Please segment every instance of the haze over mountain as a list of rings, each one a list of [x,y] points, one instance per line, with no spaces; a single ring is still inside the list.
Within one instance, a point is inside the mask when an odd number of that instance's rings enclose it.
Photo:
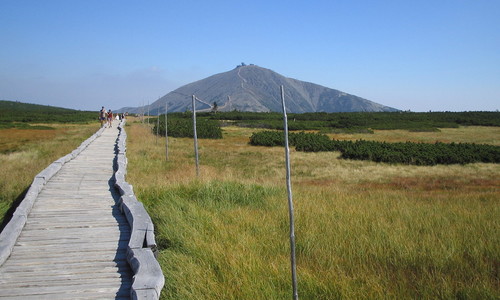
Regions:
[[[385,111],[397,111],[397,109],[379,104],[363,98],[340,91],[315,84],[285,77],[271,70],[254,65],[246,65],[242,63],[232,70],[214,75],[183,86],[167,94],[156,101],[149,106],[149,114],[154,115],[165,113],[165,103],[168,102],[168,112],[181,112],[192,109],[192,95],[196,95],[196,110],[210,110],[215,102],[219,111],[230,111],[234,110],[258,112],[281,111],[280,85],[284,86],[287,111],[293,113],[316,112],[351,112],[366,111],[370,112]],[[148,111],[147,107],[123,107],[118,112],[140,113]]]

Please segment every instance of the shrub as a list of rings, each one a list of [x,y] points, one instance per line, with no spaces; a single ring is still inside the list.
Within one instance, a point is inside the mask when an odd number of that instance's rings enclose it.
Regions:
[[[175,137],[194,137],[192,120],[188,119],[168,119],[168,136]],[[197,120],[197,134],[198,138],[218,139],[222,138],[222,131],[218,121],[210,120],[206,119]],[[159,135],[165,136],[165,125],[164,118],[160,117]],[[156,122],[152,132],[156,133]]]
[[[333,147],[332,142],[326,135],[314,133],[309,133],[302,132],[298,133],[289,133],[289,146],[295,146],[298,151],[312,152],[325,151],[332,151]],[[250,139],[250,144],[257,146],[284,146],[285,143],[284,138],[284,133],[279,131],[264,131],[257,133],[253,133]]]
[[[326,135],[315,133],[309,133],[302,132],[298,133],[290,133],[289,138],[290,146],[295,146],[297,151],[313,152],[326,151],[339,151],[342,153],[341,158],[359,160],[369,160],[378,162],[419,165],[454,164],[463,164],[479,162],[492,163],[500,163],[500,147],[491,145],[485,145],[465,143],[453,143],[449,144],[438,142],[434,144],[409,142],[403,143],[393,143],[359,140],[354,142],[348,141],[330,140]],[[283,132],[275,131],[263,131],[258,133],[254,133],[250,138],[250,145],[271,146],[284,146],[284,137]]]

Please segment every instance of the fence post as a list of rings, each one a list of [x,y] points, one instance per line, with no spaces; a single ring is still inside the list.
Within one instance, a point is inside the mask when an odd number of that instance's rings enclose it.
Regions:
[[[168,105],[168,101],[166,101],[165,106],[165,127],[166,145],[166,161],[170,160],[169,159],[168,142],[168,125],[167,121]]]
[[[281,84],[281,96],[283,112],[284,127],[285,147],[286,178],[287,184],[288,202],[289,210],[290,232],[291,263],[292,282],[293,292],[293,299],[297,300],[298,298],[297,284],[296,271],[295,248],[294,218],[294,211],[292,198],[292,194],[290,168],[289,141],[288,143],[288,130],[287,117],[284,96],[284,88]]]
[[[159,131],[159,127],[160,123],[159,122],[160,118],[159,109],[158,110],[157,126],[156,131],[156,139],[155,144],[159,143],[158,142]]]
[[[148,115],[147,122],[147,123],[149,127],[149,123],[150,109],[150,105],[148,100],[147,117]]]
[[[196,98],[195,95],[192,95],[192,99],[193,117],[193,128],[194,142],[194,146],[196,165],[196,175],[198,178],[199,174],[199,164],[198,145],[197,137],[196,122],[196,117],[195,98]]]

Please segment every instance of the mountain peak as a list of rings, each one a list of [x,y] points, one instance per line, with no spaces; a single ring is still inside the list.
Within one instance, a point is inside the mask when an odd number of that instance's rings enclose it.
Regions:
[[[197,110],[210,110],[213,103],[217,103],[218,111],[229,111],[233,110],[259,112],[282,111],[281,103],[280,86],[284,85],[285,97],[287,104],[287,111],[293,113],[316,112],[342,112],[365,111],[398,111],[396,109],[379,104],[363,98],[340,91],[315,84],[286,77],[268,69],[252,64],[242,63],[229,71],[213,75],[204,79],[185,85],[167,94],[151,104],[149,110],[154,115],[165,112],[165,103],[168,102],[169,112],[180,112],[192,109],[191,99],[194,94],[198,100],[196,104]],[[129,112],[140,112],[140,108],[127,108]]]

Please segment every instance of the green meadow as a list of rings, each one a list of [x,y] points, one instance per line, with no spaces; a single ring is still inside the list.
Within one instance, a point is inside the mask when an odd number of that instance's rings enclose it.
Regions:
[[[420,166],[341,159],[340,152],[299,152],[291,148],[293,198],[295,207],[298,289],[300,299],[402,299],[406,298],[473,299],[498,299],[500,295],[500,164],[484,163]],[[166,285],[162,293],[163,299],[286,299],[292,297],[287,197],[285,182],[284,151],[281,147],[258,147],[249,145],[249,137],[262,129],[231,126],[223,127],[223,139],[199,139],[200,176],[196,177],[192,138],[169,137],[169,161],[165,156],[165,137],[155,137],[147,125],[129,120],[127,131],[128,180],[133,186],[139,200],[143,202],[155,223],[160,262],[166,278]],[[342,140],[402,141],[425,142],[463,142],[499,145],[500,127],[456,126],[433,131],[379,130],[361,134],[329,133],[330,137]]]

